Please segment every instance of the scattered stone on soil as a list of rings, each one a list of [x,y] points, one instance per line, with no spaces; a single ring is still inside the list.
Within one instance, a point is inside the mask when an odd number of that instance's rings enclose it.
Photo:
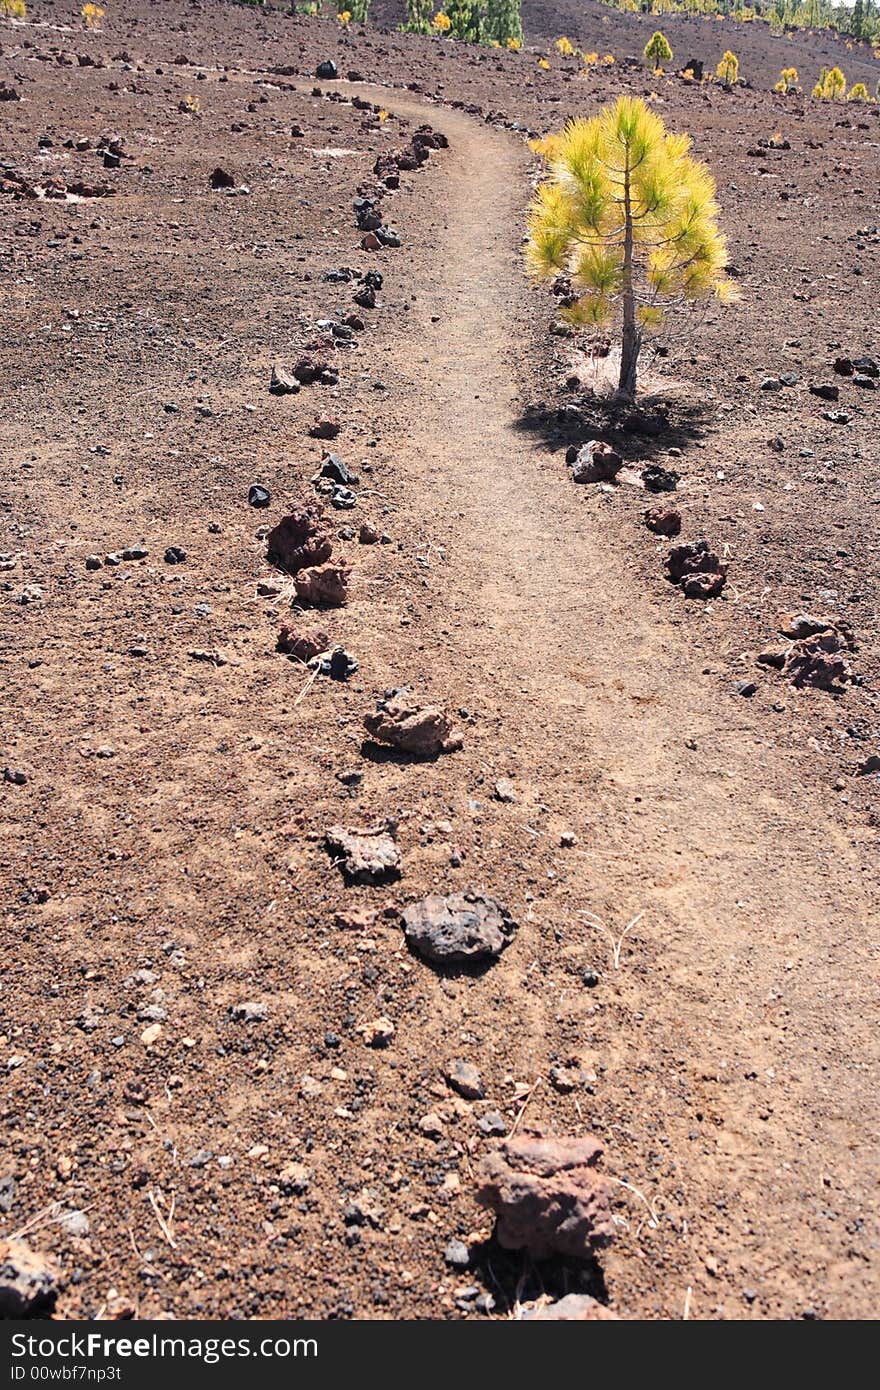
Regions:
[[[337,437],[340,432],[341,427],[339,422],[326,417],[319,417],[309,429],[310,436],[317,439],[326,440],[331,440]]]
[[[306,664],[321,653],[326,652],[330,646],[330,637],[322,630],[307,631],[285,624],[280,630],[277,641],[277,650],[293,657],[298,661]]]
[[[603,1146],[592,1137],[544,1137],[526,1132],[507,1140],[479,1161],[476,1200],[497,1214],[496,1237],[505,1249],[525,1250],[535,1259],[545,1259],[555,1255],[585,1259],[610,1242],[614,1232],[611,1207],[613,1185],[595,1170]]]
[[[557,1301],[524,1307],[521,1314],[522,1320],[617,1320],[617,1315],[590,1295],[576,1294],[569,1294]]]
[[[358,661],[343,647],[338,645],[329,650],[317,655],[309,664],[313,669],[317,669],[319,673],[337,681],[345,681],[358,671]]]
[[[297,575],[299,571],[311,566],[320,566],[330,559],[333,546],[321,504],[301,508],[283,517],[278,524],[269,531],[267,538],[267,559],[269,563],[291,575]]]
[[[387,1046],[394,1036],[396,1030],[392,1021],[386,1016],[382,1016],[359,1026],[356,1030],[362,1037],[364,1042],[368,1047],[379,1048]]]
[[[401,857],[392,832],[387,827],[345,829],[335,825],[326,831],[325,837],[327,848],[349,882],[375,884],[400,878]]]
[[[274,395],[297,394],[300,390],[300,383],[288,372],[277,364],[273,364],[270,377],[269,392]]]
[[[677,536],[681,530],[682,520],[680,511],[673,508],[660,505],[646,510],[644,514],[644,521],[647,529],[658,535],[671,538]]]
[[[247,1001],[231,1006],[230,1015],[233,1020],[239,1022],[252,1023],[265,1021],[268,1016],[268,1010],[265,1004],[251,1001]]]
[[[835,689],[849,675],[848,645],[843,635],[834,628],[793,643],[786,656],[782,669],[784,677],[796,688],[811,687],[828,691]]]
[[[23,1319],[44,1318],[52,1315],[59,1292],[58,1277],[50,1263],[42,1256],[33,1251],[24,1241],[17,1239],[0,1239],[0,1319]]]
[[[444,1069],[444,1077],[452,1089],[465,1099],[470,1100],[478,1100],[483,1098],[485,1094],[483,1083],[479,1072],[473,1064],[458,1059],[449,1062]]]
[[[510,943],[516,931],[516,924],[505,907],[484,893],[469,890],[447,896],[433,894],[418,902],[407,905],[402,914],[403,927],[407,942],[422,959],[441,966],[485,962],[497,958]]]
[[[316,607],[333,607],[342,606],[347,602],[350,577],[350,568],[345,560],[336,560],[325,564],[299,570],[296,574],[294,581],[297,597],[303,602]]]
[[[462,737],[454,731],[450,719],[440,706],[422,706],[415,702],[406,686],[390,691],[376,703],[376,709],[365,714],[363,723],[370,737],[382,743],[418,757],[434,757],[443,752],[451,752],[462,748]]]
[[[571,465],[573,482],[578,483],[589,483],[614,480],[623,466],[623,460],[620,454],[604,441],[590,440],[579,449]]]
[[[248,493],[248,501],[249,505],[255,508],[260,509],[268,507],[271,501],[271,494],[268,489],[260,485],[254,484],[250,486]]]
[[[686,597],[691,598],[709,599],[720,594],[726,581],[726,566],[722,565],[717,555],[711,551],[708,541],[701,540],[677,546],[670,551],[666,561],[667,576],[671,582],[681,587]]]
[[[652,464],[645,467],[642,471],[641,476],[644,487],[649,492],[658,493],[675,491],[681,476],[674,470],[665,468],[656,464]]]

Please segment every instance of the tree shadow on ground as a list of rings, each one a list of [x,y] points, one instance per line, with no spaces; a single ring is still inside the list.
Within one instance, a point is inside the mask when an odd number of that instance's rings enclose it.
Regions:
[[[707,426],[714,414],[714,406],[708,402],[678,400],[659,393],[644,395],[634,404],[624,404],[591,393],[573,394],[569,402],[528,404],[513,423],[516,430],[533,436],[537,445],[552,449],[579,448],[589,440],[599,438],[613,445],[627,462],[646,464],[675,447],[683,454],[705,438]]]
[[[503,1249],[494,1235],[490,1239],[471,1247],[471,1259],[468,1271],[462,1273],[462,1282],[470,1275],[481,1282],[494,1300],[494,1314],[514,1314],[519,1306],[543,1298],[554,1302],[570,1294],[587,1294],[605,1305],[609,1300],[603,1270],[595,1260],[578,1261],[558,1258],[536,1261],[523,1252]]]

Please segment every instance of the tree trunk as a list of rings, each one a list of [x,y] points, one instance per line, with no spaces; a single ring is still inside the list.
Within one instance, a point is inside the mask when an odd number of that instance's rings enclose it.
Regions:
[[[621,363],[617,395],[620,400],[633,401],[636,392],[638,359],[642,341],[642,336],[637,324],[633,278],[633,259],[634,241],[630,191],[629,153],[624,174],[624,254],[622,272],[623,331],[622,340]]]

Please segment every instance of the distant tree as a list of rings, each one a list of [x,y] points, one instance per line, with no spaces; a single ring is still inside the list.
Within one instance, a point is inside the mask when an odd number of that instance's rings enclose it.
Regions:
[[[407,0],[407,22],[403,27],[407,32],[423,34],[431,33],[433,6],[432,0]]]
[[[634,398],[643,330],[660,322],[667,308],[714,295],[727,302],[735,297],[735,288],[726,277],[727,246],[718,228],[714,181],[708,167],[690,157],[690,137],[668,133],[661,119],[640,99],[623,95],[593,118],[572,121],[558,134],[532,146],[548,160],[549,178],[539,186],[528,217],[527,265],[538,280],[567,275],[579,296],[565,314],[576,327],[604,324],[618,309],[623,323],[618,395],[626,400]]]
[[[739,63],[735,54],[728,49],[723,55],[716,68],[716,76],[726,88],[734,85],[738,80]]]
[[[797,69],[792,67],[782,69],[780,79],[775,86],[774,90],[784,94],[798,90],[798,81],[799,81]]]
[[[866,101],[870,99],[866,85],[862,82],[857,82],[851,87],[847,96],[847,101]]]
[[[523,35],[520,0],[487,0],[483,28],[484,39],[490,42],[496,42],[502,46],[510,46],[510,40],[521,46],[523,41]]]
[[[483,39],[483,12],[479,0],[448,0],[445,6],[445,11],[451,22],[451,34],[461,40],[478,43]]]
[[[671,61],[673,54],[670,44],[663,33],[659,31],[655,31],[647,42],[644,51],[645,58],[651,61],[655,72],[665,63]]]
[[[833,100],[842,99],[846,92],[846,79],[840,68],[822,68],[819,80],[813,90],[812,95],[818,99]]]

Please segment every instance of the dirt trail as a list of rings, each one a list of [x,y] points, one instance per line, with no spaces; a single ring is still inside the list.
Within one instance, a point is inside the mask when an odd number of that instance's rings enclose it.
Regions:
[[[687,1285],[702,1286],[691,1315],[868,1316],[876,1306],[877,1278],[860,1253],[876,1228],[876,1159],[871,1092],[878,1043],[869,1008],[875,998],[876,956],[869,939],[870,884],[861,889],[858,851],[742,699],[720,689],[711,667],[730,619],[707,612],[687,635],[676,599],[663,593],[659,547],[655,590],[647,591],[627,561],[627,546],[651,544],[636,528],[644,502],[634,494],[627,516],[564,479],[558,455],[550,462],[516,426],[516,338],[530,316],[540,326],[548,310],[524,288],[518,251],[529,158],[521,143],[457,113],[432,118],[449,134],[453,150],[425,193],[443,213],[411,316],[405,359],[415,390],[407,438],[399,439],[399,472],[417,481],[426,522],[449,551],[438,605],[421,626],[421,641],[438,643],[451,688],[466,673],[496,752],[506,749],[523,799],[551,809],[533,852],[553,856],[556,827],[572,824],[580,839],[541,909],[564,942],[558,953],[604,964],[606,949],[574,914],[588,908],[619,929],[639,910],[648,909],[615,984],[620,1009],[601,1058],[630,1100],[627,1165],[668,1211],[682,1241],[661,1273],[644,1241],[624,1239],[606,1265],[618,1305],[640,1316],[680,1314]],[[542,1045],[561,1007],[579,1020],[574,1039],[599,1041],[596,1019],[544,962],[545,988],[522,1004],[508,998],[525,1065],[540,1070]],[[653,1169],[649,1150],[659,1137],[674,1176]],[[401,114],[424,119],[422,106],[382,97]]]

